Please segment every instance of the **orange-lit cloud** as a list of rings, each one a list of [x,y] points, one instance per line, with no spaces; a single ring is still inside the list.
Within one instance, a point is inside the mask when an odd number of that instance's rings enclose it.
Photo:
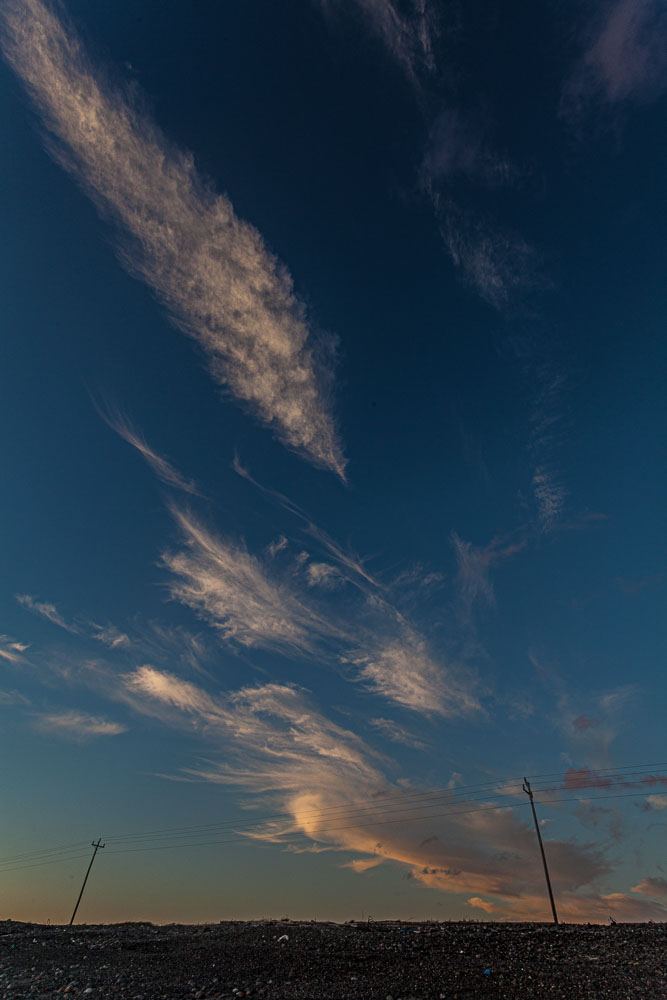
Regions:
[[[217,695],[146,665],[124,678],[125,691],[136,709],[160,716],[160,707],[167,710],[165,721],[178,724],[176,712],[203,725],[213,751],[208,760],[183,771],[185,778],[231,784],[252,793],[268,793],[281,814],[239,832],[254,839],[299,849],[301,844],[351,853],[348,866],[360,873],[383,862],[398,863],[426,887],[478,900],[471,905],[510,919],[548,919],[548,902],[544,893],[542,865],[529,815],[476,798],[471,800],[455,789],[418,801],[388,777],[389,764],[351,731],[333,722],[313,707],[306,692],[291,686],[267,684]],[[545,842],[553,884],[564,920],[646,919],[660,916],[661,904],[638,893],[601,893],[597,887],[614,869],[604,852],[594,845],[556,839]]]

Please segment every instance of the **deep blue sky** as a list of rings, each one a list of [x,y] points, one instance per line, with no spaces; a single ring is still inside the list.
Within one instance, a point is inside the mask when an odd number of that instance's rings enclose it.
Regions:
[[[64,920],[92,837],[108,838],[81,919],[197,920],[277,915],[542,918],[548,914],[525,795],[505,778],[545,774],[540,808],[561,909],[566,919],[664,919],[667,882],[660,864],[660,811],[666,808],[664,757],[665,235],[665,116],[667,21],[656,0],[514,5],[492,13],[483,3],[344,0],[212,4],[8,0],[2,13],[2,354],[3,540],[0,747],[3,761],[2,890],[8,917]],[[173,836],[121,841],[118,837],[187,826],[186,847],[111,856],[122,849],[177,844]],[[69,855],[25,854],[81,842]]]

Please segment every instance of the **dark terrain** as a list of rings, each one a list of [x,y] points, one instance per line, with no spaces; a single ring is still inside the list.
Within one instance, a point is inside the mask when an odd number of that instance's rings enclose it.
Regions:
[[[510,1000],[633,998],[664,1000],[667,996],[667,924],[569,925],[469,923],[307,923],[284,921],[231,922],[197,926],[133,924],[63,927],[0,921],[0,999],[5,1000],[59,996],[142,1000],[206,998],[295,998],[385,1000],[456,998],[506,998]]]

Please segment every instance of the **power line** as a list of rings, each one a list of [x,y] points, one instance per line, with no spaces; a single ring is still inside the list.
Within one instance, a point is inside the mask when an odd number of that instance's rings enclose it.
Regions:
[[[517,802],[504,805],[493,805],[478,807],[473,809],[437,813],[426,816],[419,816],[386,820],[379,819],[369,823],[358,823],[317,831],[317,835],[326,834],[347,830],[411,822],[422,820],[453,817],[483,811],[497,811],[522,807],[528,805],[528,802]],[[109,854],[133,853],[150,851],[215,845],[220,844],[239,843],[238,837],[190,844],[172,844],[133,848],[123,848],[109,851]],[[637,792],[595,796],[590,801],[606,800],[612,798],[637,797]],[[544,800],[541,804],[546,805],[556,802],[580,801],[581,796],[574,796],[556,799]],[[302,831],[294,831],[296,835],[305,836]],[[250,831],[239,830],[239,836]],[[311,839],[318,839],[314,835]]]
[[[482,792],[475,796],[467,795],[461,800],[461,793],[448,793],[425,797],[422,801],[413,801],[379,808],[372,802],[357,808],[350,808],[346,805],[333,806],[333,812],[322,810],[301,812],[298,817],[302,821],[311,821],[324,820],[333,822],[346,819],[372,817],[378,813],[400,813],[431,808],[439,804],[457,804],[457,801],[478,801],[489,797],[488,793]],[[151,834],[140,834],[108,838],[109,843],[114,844],[166,838],[171,839],[185,837],[237,827],[240,821],[229,821],[214,824],[160,831]],[[557,791],[602,787],[595,781],[568,782],[567,786],[547,787],[539,790],[541,794]],[[294,819],[293,813],[283,812],[257,818],[254,827],[262,822]],[[506,795],[514,790],[519,794],[521,786],[513,786],[491,795],[492,799],[501,794]],[[624,781],[623,785],[643,785],[645,780],[641,778],[632,782]]]
[[[52,854],[62,853],[80,848],[88,843],[87,841],[81,841],[66,845],[60,845],[56,847],[44,849],[37,851],[16,855],[0,860],[0,864],[11,861],[31,858],[35,858],[40,856]]]
[[[371,804],[366,807],[351,810],[343,806],[338,807],[335,814],[316,812],[299,813],[299,822],[310,821],[314,823],[319,820],[334,822],[357,819],[374,819],[379,815],[407,813],[432,808],[438,805],[456,805],[465,801],[481,801],[507,794],[506,790],[490,796],[484,793],[462,799],[447,795],[421,802],[413,802],[380,809]],[[111,845],[134,843],[164,839],[172,840],[200,835],[212,834],[218,830],[222,832],[239,826],[238,821],[229,821],[219,824],[179,829],[157,833],[111,838],[107,838],[107,842]],[[540,790],[541,794],[567,790],[583,790],[600,787],[598,783],[584,782],[571,782],[566,786],[545,788]],[[265,822],[281,820],[295,822],[294,813],[280,813],[258,818],[252,827],[256,827]],[[641,786],[645,783],[642,779],[631,782],[623,782],[624,786],[632,785]],[[517,794],[522,786],[516,786]],[[413,818],[419,819],[419,814]]]
[[[0,869],[0,873],[17,871],[41,866],[61,863],[76,860],[87,857],[87,854],[79,854],[61,858],[57,858],[49,860]]]
[[[345,814],[353,814],[375,810],[376,803],[390,800],[389,804],[400,803],[396,809],[425,808],[437,799],[453,800],[466,795],[469,789],[500,788],[504,790],[495,794],[511,794],[514,789],[518,793],[522,787],[520,783],[513,787],[508,784],[515,779],[504,782],[488,782],[477,785],[463,786],[456,789],[443,789],[382,796],[358,803],[350,802],[326,807],[301,813],[301,819],[333,818],[345,818]],[[128,840],[151,839],[156,837],[187,836],[196,832],[238,826],[238,820],[226,820],[215,823],[183,827],[162,828],[138,833],[110,836],[107,840],[115,843]],[[566,786],[556,786],[538,789],[542,792],[576,788],[607,787],[595,780],[595,776],[604,772],[591,772],[593,780],[580,779],[568,782]],[[290,818],[293,814],[286,812],[281,812],[257,817],[256,823]],[[607,776],[604,780],[613,784],[615,780],[630,777],[619,773]],[[340,817],[332,816],[331,813],[343,813]],[[651,773],[656,773],[656,766],[653,766]],[[420,799],[425,804],[419,805]],[[642,780],[634,783],[642,784]],[[406,801],[414,798],[414,802]]]
[[[423,816],[403,817],[399,819],[376,819],[369,823],[356,823],[317,831],[317,835],[334,833],[347,830],[442,818],[455,817],[483,811],[496,811],[518,808],[529,804],[525,801],[498,805],[492,805],[477,807],[472,809],[442,812]],[[244,834],[251,835],[254,827],[244,829],[239,829],[236,836],[232,838],[191,843],[161,844],[143,847],[127,847],[109,851],[107,856],[129,853],[141,853],[161,850],[182,849],[210,846],[221,846],[229,844],[245,844],[256,842],[256,838],[243,839]],[[616,794],[598,795],[591,797],[590,801],[595,801],[631,797],[647,797],[650,793],[629,792]],[[0,873],[4,871],[10,872],[62,861],[73,860],[87,855],[77,855],[76,858],[65,858],[8,868],[0,869]],[[562,802],[581,801],[581,796],[566,797],[541,800],[541,804],[546,805]],[[291,836],[307,836],[301,831],[293,831]],[[279,840],[273,843],[284,843]]]
[[[468,797],[468,801],[477,801],[488,796],[481,789],[490,787],[502,788],[502,792],[495,792],[494,796],[511,793],[513,789],[509,784],[513,779],[497,782],[487,782],[441,791],[417,792],[377,797],[371,802],[367,801],[355,809],[351,803],[323,808],[319,810],[302,813],[300,819],[333,821],[371,818],[372,824],[381,822],[382,815],[397,812],[407,812],[431,807],[444,798],[447,803],[454,804],[471,789],[480,789],[476,797]],[[567,789],[601,788],[599,776],[605,774],[604,782],[641,785],[646,783],[645,775],[659,773],[657,765],[644,764],[589,771],[585,779],[567,782]],[[238,821],[229,820],[213,824],[186,827],[166,828],[130,835],[120,835],[108,839],[109,843],[139,842],[159,838],[173,839],[179,837],[204,836],[215,831],[238,826]],[[43,858],[75,849],[84,842],[77,842],[73,844],[8,857],[0,861],[0,865],[10,865],[14,862],[34,858]],[[271,820],[294,819],[293,814],[284,812],[258,817],[252,828]],[[402,801],[395,807],[381,809],[379,818],[376,803],[384,801],[392,805],[398,798]],[[561,785],[541,789],[541,793],[563,790]],[[566,772],[553,772],[544,777],[561,776]],[[635,774],[629,775],[620,772],[635,768]],[[425,817],[404,817],[406,822]],[[640,767],[651,768],[646,772],[637,772]],[[416,801],[406,802],[410,797]]]

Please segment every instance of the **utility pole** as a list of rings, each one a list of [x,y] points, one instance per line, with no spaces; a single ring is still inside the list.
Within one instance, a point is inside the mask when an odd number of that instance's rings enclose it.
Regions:
[[[533,799],[533,793],[528,780],[524,777],[523,791],[529,796],[530,803],[541,854],[547,886],[553,917],[554,924],[559,925],[550,879],[546,858]]]
[[[98,838],[98,843],[92,842],[91,846],[94,848],[93,854],[91,859],[83,882],[82,887],[68,926],[72,926],[74,920],[83,894],[92,865],[98,850],[106,845],[101,843],[101,838]]]

